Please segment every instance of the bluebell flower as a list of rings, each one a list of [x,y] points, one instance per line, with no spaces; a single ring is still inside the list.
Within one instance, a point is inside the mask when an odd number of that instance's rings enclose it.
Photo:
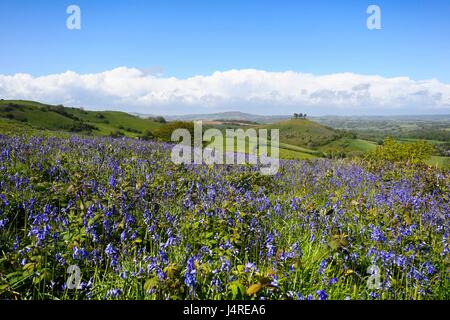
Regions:
[[[5,195],[3,194],[1,194],[0,197],[1,201],[2,199],[3,205],[4,207],[8,206],[9,202],[7,200]]]
[[[105,253],[110,259],[110,263],[112,267],[118,267],[118,252],[116,248],[110,243],[106,246]]]
[[[371,236],[371,240],[380,242],[384,242],[386,241],[386,237],[385,236],[381,230],[381,229],[377,227],[373,227]]]
[[[372,299],[376,299],[379,298],[379,294],[375,292],[370,292],[369,295]]]
[[[9,220],[6,216],[5,218],[1,219],[0,220],[0,230],[1,230],[6,227],[7,224]]]
[[[267,250],[267,257],[269,258],[274,256],[275,254],[275,250],[274,239],[273,235],[269,233],[266,238],[266,242],[265,243]]]
[[[111,188],[115,189],[117,185],[117,180],[116,180],[114,175],[111,175],[108,182]]]
[[[186,285],[192,289],[195,289],[197,283],[196,280],[196,276],[195,261],[194,257],[190,257],[187,261],[187,265],[186,270],[184,277],[184,281],[185,285]]]
[[[113,289],[108,290],[106,294],[106,298],[119,298],[122,294],[122,289],[113,288]]]
[[[316,291],[319,300],[327,300],[328,296],[325,290],[325,289],[321,290]]]
[[[250,262],[247,262],[245,265],[244,272],[253,272],[258,271],[258,270],[255,264]]]
[[[424,264],[424,266],[428,274],[430,275],[436,272],[436,269],[432,263],[428,261],[427,260]]]
[[[337,283],[338,281],[338,279],[334,277],[335,278],[331,278],[329,281],[329,285],[332,285]]]
[[[327,265],[327,260],[325,259],[323,259],[320,264],[319,271],[318,270],[319,275],[323,275],[325,272]]]
[[[55,260],[62,266],[64,266],[66,264],[66,260],[62,257],[61,253],[57,253],[55,256]]]
[[[87,250],[84,248],[79,248],[75,246],[74,248],[73,246],[73,259],[78,260],[82,260],[87,259],[89,258],[89,254]]]

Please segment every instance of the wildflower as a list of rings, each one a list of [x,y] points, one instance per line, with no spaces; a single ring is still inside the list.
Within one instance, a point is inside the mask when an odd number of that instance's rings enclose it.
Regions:
[[[105,251],[106,255],[111,256],[117,254],[117,252],[113,245],[110,243],[109,243],[106,248]]]
[[[117,181],[114,176],[115,175],[111,175],[108,182],[111,188],[115,189],[117,185]]]
[[[331,278],[329,281],[329,284],[330,286],[337,283],[338,281],[338,279],[334,277],[335,278]]]
[[[325,273],[325,269],[327,268],[327,260],[323,259],[321,263],[320,264],[319,270],[319,274],[322,275]]]
[[[250,262],[249,262],[245,264],[244,272],[251,272],[258,271],[258,270],[255,264]]]
[[[186,285],[192,289],[195,289],[196,285],[196,275],[195,262],[194,257],[190,257],[187,262],[187,266],[184,278],[186,279],[184,281],[185,285]]]
[[[369,295],[372,299],[376,299],[379,298],[379,294],[375,292],[370,292]]]
[[[108,290],[106,294],[106,298],[119,298],[121,296],[122,292],[122,290],[120,289],[114,288],[109,290]]]
[[[386,241],[386,237],[385,236],[381,230],[381,229],[377,227],[373,227],[371,236],[371,240],[373,241],[384,242]]]
[[[7,200],[5,195],[3,194],[1,194],[0,197],[1,201],[2,199],[3,204],[5,207],[8,206],[9,202]]]
[[[318,294],[318,299],[321,300],[327,300],[328,296],[325,290],[325,289],[321,290],[316,291],[317,296]]]
[[[61,253],[57,253],[55,256],[55,260],[62,266],[64,266],[66,264],[66,260],[62,257]]]
[[[1,230],[5,227],[6,227],[7,224],[9,220],[8,218],[3,218],[5,219],[0,219],[0,230]]]
[[[269,258],[274,256],[275,252],[274,238],[272,234],[269,233],[266,238],[266,239],[267,257]]]
[[[79,249],[79,248],[75,246],[73,249],[73,259],[77,260],[81,260],[86,259],[90,256],[89,255],[88,251],[84,248]]]
[[[436,269],[431,262],[427,261],[424,264],[424,266],[428,274],[430,275],[434,273],[435,273]]]
[[[110,243],[106,246],[105,253],[111,260],[110,263],[112,267],[117,267],[118,265],[118,252],[116,248]]]

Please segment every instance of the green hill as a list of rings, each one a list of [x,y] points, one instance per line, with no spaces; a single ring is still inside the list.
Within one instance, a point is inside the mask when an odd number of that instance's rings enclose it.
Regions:
[[[357,139],[344,137],[345,138],[338,139],[318,148],[318,149],[326,154],[332,155],[335,154],[344,153],[348,155],[351,154],[361,154],[375,150],[377,145],[375,142],[370,141],[361,139]]]
[[[140,135],[147,129],[153,130],[161,126],[162,124],[153,120],[140,118],[124,112],[108,111],[87,111],[76,108],[65,107],[61,105],[50,105],[37,102],[20,100],[0,100],[0,125],[5,126],[15,123],[21,127],[26,128],[47,130],[88,133],[98,135],[122,134],[126,136],[133,137]]]
[[[262,126],[259,128],[270,129],[280,129],[280,142],[291,145],[309,148],[307,149],[314,148],[325,145],[342,137],[342,133],[337,130],[330,128],[306,119],[292,119]]]

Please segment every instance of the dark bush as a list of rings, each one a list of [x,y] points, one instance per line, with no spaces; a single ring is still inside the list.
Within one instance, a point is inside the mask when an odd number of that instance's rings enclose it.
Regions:
[[[110,137],[115,138],[123,137],[124,135],[124,133],[119,130],[114,130],[110,133]]]
[[[156,137],[155,136],[151,130],[149,129],[145,129],[143,134],[139,137],[143,140],[152,140]]]

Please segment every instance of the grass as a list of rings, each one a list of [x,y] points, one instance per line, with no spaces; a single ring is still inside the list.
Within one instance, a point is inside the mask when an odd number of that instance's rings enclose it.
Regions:
[[[373,142],[367,140],[359,139],[342,138],[338,140],[331,142],[323,146],[318,149],[326,152],[331,150],[347,152],[367,152],[371,151],[375,149],[377,145]]]

